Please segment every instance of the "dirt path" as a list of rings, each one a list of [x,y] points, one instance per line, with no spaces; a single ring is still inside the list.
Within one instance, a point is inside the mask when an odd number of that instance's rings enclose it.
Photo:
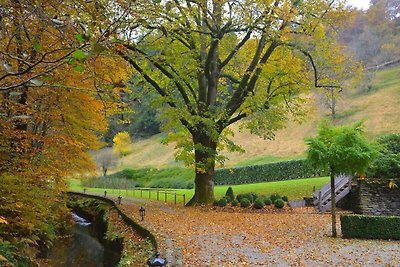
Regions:
[[[362,240],[353,240],[329,237],[330,231],[330,216],[326,214],[317,214],[312,209],[304,208],[275,212],[271,210],[266,213],[244,213],[239,211],[228,209],[224,211],[207,208],[186,208],[162,203],[131,199],[124,199],[121,208],[138,222],[140,218],[138,210],[143,205],[146,209],[146,219],[141,223],[156,235],[160,243],[160,248],[163,256],[167,257],[172,266],[297,266],[400,266],[400,241]]]

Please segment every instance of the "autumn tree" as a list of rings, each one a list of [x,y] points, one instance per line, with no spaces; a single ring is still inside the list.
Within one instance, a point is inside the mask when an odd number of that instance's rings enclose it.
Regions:
[[[332,236],[337,237],[336,224],[335,176],[342,174],[353,176],[357,173],[359,174],[364,173],[369,164],[373,161],[377,154],[377,147],[369,143],[365,136],[362,123],[357,123],[352,126],[339,126],[335,127],[326,122],[322,122],[319,127],[318,136],[314,138],[309,138],[305,141],[308,147],[307,153],[307,157],[312,165],[319,169],[330,173],[331,194]]]
[[[121,158],[127,155],[131,152],[131,147],[130,149],[131,141],[130,136],[128,132],[120,132],[116,134],[113,139],[113,147],[114,153],[115,153]]]
[[[105,131],[107,113],[118,108],[111,102],[119,97],[119,93],[123,86],[121,82],[130,74],[125,65],[96,44],[105,35],[95,33],[88,35],[87,30],[90,25],[86,16],[79,17],[78,4],[86,1],[38,1],[17,0],[17,1],[0,1],[0,162],[0,187],[2,207],[0,209],[0,243],[8,241],[26,248],[46,242],[53,238],[59,222],[65,220],[65,202],[62,194],[67,189],[65,177],[81,172],[87,172],[95,169],[88,153],[88,149],[97,149],[102,145],[97,135]],[[110,73],[109,68],[115,70]]]
[[[310,2],[306,1],[272,0],[262,1],[255,0],[241,1],[215,0],[193,1],[178,0],[174,1],[133,1],[113,2],[121,13],[127,13],[125,17],[118,21],[121,25],[113,36],[114,46],[110,43],[106,44],[127,61],[141,78],[138,83],[144,83],[159,94],[156,104],[164,109],[165,128],[173,129],[170,138],[177,137],[177,146],[181,148],[176,158],[184,160],[195,168],[195,194],[190,203],[210,203],[214,197],[214,174],[215,164],[224,160],[217,152],[222,149],[236,150],[240,149],[229,140],[229,126],[240,121],[242,128],[248,128],[251,132],[267,138],[273,138],[275,130],[283,127],[287,119],[297,117],[303,114],[306,94],[311,87],[324,88],[337,85],[330,83],[329,79],[321,79],[318,70],[325,59],[329,60],[342,55],[332,55],[336,52],[333,37],[336,27],[340,26],[345,15],[344,5],[341,1],[323,0]]]

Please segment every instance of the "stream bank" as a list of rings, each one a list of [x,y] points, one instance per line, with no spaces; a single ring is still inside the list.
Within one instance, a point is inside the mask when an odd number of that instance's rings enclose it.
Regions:
[[[69,267],[76,267],[80,266],[91,267],[114,267],[135,266],[133,267],[145,266],[148,258],[152,257],[157,248],[157,243],[154,236],[146,229],[135,222],[123,213],[115,204],[112,200],[105,198],[77,193],[68,193],[67,202],[67,206],[71,211],[71,215],[74,222],[65,236],[61,237],[55,241],[53,247],[48,250],[40,266]]]

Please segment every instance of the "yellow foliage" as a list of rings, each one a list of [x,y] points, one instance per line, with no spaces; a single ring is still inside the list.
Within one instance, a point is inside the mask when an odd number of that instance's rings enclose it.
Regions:
[[[130,149],[131,141],[131,140],[128,132],[120,132],[116,134],[113,139],[113,149],[116,154],[118,154],[119,157],[123,157],[131,153],[131,147]]]

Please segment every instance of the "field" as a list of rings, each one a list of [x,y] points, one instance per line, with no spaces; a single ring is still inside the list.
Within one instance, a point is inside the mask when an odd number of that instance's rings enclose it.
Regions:
[[[400,66],[377,71],[372,78],[371,83],[354,88],[345,88],[338,100],[337,113],[338,123],[350,123],[360,120],[364,120],[367,134],[372,138],[387,133],[400,132],[400,121],[398,109],[400,105]],[[328,117],[328,110],[323,106],[320,94],[314,93],[314,103],[310,105],[309,116],[300,124],[293,122],[288,122],[286,128],[276,132],[275,140],[265,140],[249,133],[248,131],[239,132],[237,125],[232,127],[235,133],[233,140],[244,148],[246,152],[226,154],[230,159],[225,163],[227,167],[259,164],[292,159],[304,158],[305,147],[304,138],[315,135],[317,125],[321,118]],[[162,168],[174,166],[181,166],[181,164],[174,161],[174,150],[175,144],[164,145],[160,144],[162,134],[143,140],[135,140],[132,146],[133,153],[123,158],[120,165],[114,171],[129,167],[136,168],[151,167]]]
[[[252,192],[269,196],[274,193],[280,194],[281,196],[286,195],[290,199],[300,199],[311,196],[314,188],[318,189],[319,188],[329,181],[329,177],[323,177],[319,178],[312,178],[293,180],[274,182],[270,182],[253,184],[235,185],[231,186],[235,195],[242,193]],[[107,190],[107,194],[129,196],[148,199],[149,197],[149,190],[157,190],[156,189],[142,188],[136,188],[135,191],[129,189],[127,190],[95,188],[87,188],[87,193],[99,193],[103,194]],[[174,193],[177,193],[177,202],[182,202],[182,198],[180,195],[184,194],[187,202],[194,194],[194,189],[170,189],[172,190],[159,189],[163,192],[168,192],[167,197],[170,201],[174,201]],[[83,192],[83,188],[78,180],[71,179],[69,184],[70,190]],[[218,199],[225,195],[225,193],[229,186],[215,186],[215,198]],[[150,199],[154,200],[158,197],[154,191],[150,193]],[[159,196],[160,200],[164,200],[164,194],[162,192]]]

